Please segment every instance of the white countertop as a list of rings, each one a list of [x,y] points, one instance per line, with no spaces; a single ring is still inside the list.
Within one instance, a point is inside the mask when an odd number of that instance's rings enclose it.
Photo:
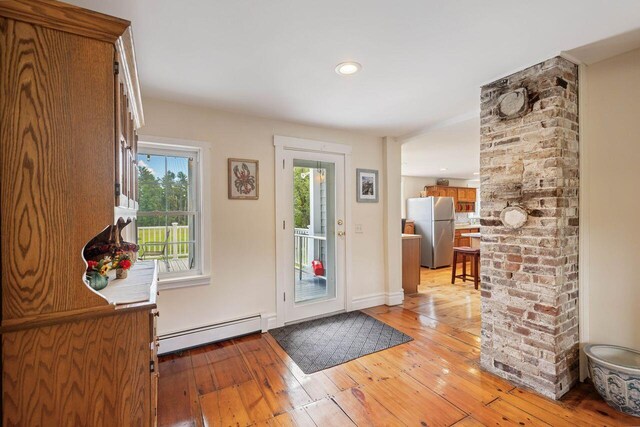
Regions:
[[[138,261],[130,268],[127,279],[116,279],[114,270],[109,271],[109,284],[104,289],[97,291],[105,297],[110,304],[129,304],[148,301],[152,299],[156,292],[157,274],[156,261]]]
[[[456,230],[465,229],[471,229],[480,228],[480,225],[478,224],[455,224],[455,228]]]
[[[402,239],[418,239],[422,238],[422,236],[417,234],[404,234],[403,232],[402,237]]]
[[[481,233],[477,232],[475,233],[462,233],[461,236],[463,237],[480,238],[481,238]]]

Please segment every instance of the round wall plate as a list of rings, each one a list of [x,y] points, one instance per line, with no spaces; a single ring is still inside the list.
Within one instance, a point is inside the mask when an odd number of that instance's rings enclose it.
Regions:
[[[522,227],[526,222],[528,218],[528,213],[523,207],[519,206],[511,206],[504,208],[500,215],[500,218],[504,226],[511,229],[517,229]]]
[[[500,116],[504,118],[509,118],[518,117],[526,113],[528,106],[528,93],[526,88],[520,88],[504,94],[499,97],[498,102],[498,111]]]

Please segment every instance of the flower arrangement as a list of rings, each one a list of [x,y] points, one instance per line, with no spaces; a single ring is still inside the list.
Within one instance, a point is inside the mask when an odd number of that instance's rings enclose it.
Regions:
[[[94,260],[87,261],[87,270],[86,275],[89,281],[89,285],[95,290],[100,290],[106,287],[108,283],[108,278],[107,273],[112,267],[113,262],[111,257],[107,256],[98,261],[92,261]]]
[[[127,252],[122,252],[118,251],[114,257],[106,256],[98,261],[92,260],[87,261],[87,267],[86,276],[91,287],[95,290],[100,290],[106,287],[108,283],[108,272],[111,270],[116,270],[116,278],[123,279],[127,277],[128,270],[132,267],[133,263],[131,259],[131,254]]]
[[[131,255],[126,252],[118,252],[115,257],[112,263],[112,268],[116,269],[116,278],[123,279],[127,277],[128,273],[127,273],[133,264],[131,259]]]

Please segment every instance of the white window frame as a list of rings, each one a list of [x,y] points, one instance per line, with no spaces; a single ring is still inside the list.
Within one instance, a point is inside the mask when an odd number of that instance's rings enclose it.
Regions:
[[[138,154],[146,154],[175,155],[182,156],[189,153],[197,153],[196,181],[197,227],[197,240],[195,245],[196,257],[196,265],[199,269],[161,275],[158,284],[160,290],[207,285],[211,284],[211,214],[210,210],[211,204],[211,196],[209,191],[210,175],[211,152],[210,144],[206,142],[140,135],[138,143]]]

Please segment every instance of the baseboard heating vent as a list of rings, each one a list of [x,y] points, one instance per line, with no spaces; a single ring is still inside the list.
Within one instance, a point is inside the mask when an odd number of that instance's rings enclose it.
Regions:
[[[249,317],[186,330],[167,334],[159,336],[160,341],[160,345],[158,349],[158,354],[165,354],[179,351],[209,343],[223,340],[244,335],[262,330],[261,323],[261,316],[258,315]]]

